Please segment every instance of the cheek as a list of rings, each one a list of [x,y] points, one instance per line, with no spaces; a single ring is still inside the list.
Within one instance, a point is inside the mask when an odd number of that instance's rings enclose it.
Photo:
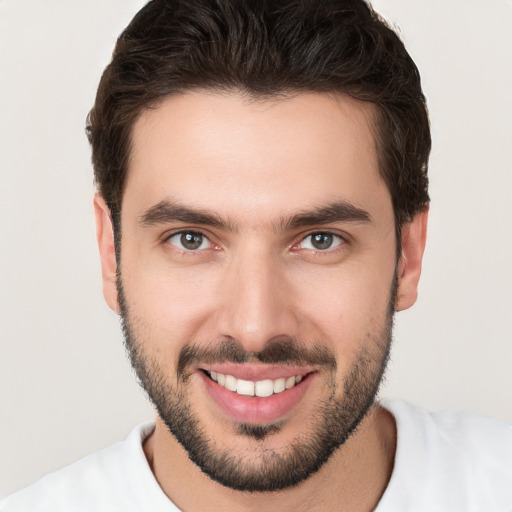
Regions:
[[[214,283],[216,276],[211,272],[203,272],[194,267],[171,269],[154,261],[144,261],[135,257],[134,259],[123,261],[122,270],[123,287],[130,312],[130,317],[137,320],[136,324],[152,335],[145,337],[146,343],[152,344],[154,350],[180,349],[185,343],[200,338],[201,327],[212,314],[212,310],[215,303]]]
[[[335,269],[327,275],[304,281],[299,291],[296,287],[296,293],[301,296],[301,315],[306,318],[312,332],[312,340],[320,337],[337,352],[342,362],[348,355],[357,351],[366,338],[377,333],[386,322],[394,270],[389,268],[381,272],[358,263],[343,269]]]

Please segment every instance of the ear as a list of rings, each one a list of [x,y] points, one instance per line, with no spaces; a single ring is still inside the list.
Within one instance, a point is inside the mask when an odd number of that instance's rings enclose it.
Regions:
[[[99,248],[102,269],[103,291],[106,302],[113,311],[119,314],[119,308],[116,281],[117,283],[117,266],[115,252],[113,226],[109,209],[105,201],[101,195],[96,194],[94,200],[94,207],[95,211],[97,240]]]
[[[416,302],[418,293],[418,285],[420,277],[423,257],[426,241],[428,210],[428,206],[425,210],[415,215],[413,219],[402,227],[402,246],[401,255],[398,265],[398,291],[396,305],[396,312],[410,308]]]

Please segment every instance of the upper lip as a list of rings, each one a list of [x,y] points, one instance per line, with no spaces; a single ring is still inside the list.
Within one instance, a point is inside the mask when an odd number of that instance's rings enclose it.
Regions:
[[[219,373],[232,376],[238,379],[253,381],[259,381],[268,379],[273,380],[280,378],[287,378],[293,376],[303,376],[316,370],[310,367],[304,367],[281,365],[249,364],[219,363],[217,364],[202,365],[200,369],[209,372],[213,371]]]

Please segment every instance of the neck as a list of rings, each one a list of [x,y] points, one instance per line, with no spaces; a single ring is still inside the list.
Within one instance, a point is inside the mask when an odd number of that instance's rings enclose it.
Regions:
[[[373,510],[384,492],[392,472],[396,445],[396,425],[391,413],[375,405],[369,412],[356,431],[319,471],[296,487],[272,493],[251,493],[234,491],[215,482],[205,475],[189,460],[185,451],[170,434],[161,420],[157,419],[155,431],[144,443],[144,451],[159,484],[168,497],[182,510],[204,511],[209,510],[266,511],[270,512],[286,510],[304,511],[321,510],[350,510],[356,512]]]

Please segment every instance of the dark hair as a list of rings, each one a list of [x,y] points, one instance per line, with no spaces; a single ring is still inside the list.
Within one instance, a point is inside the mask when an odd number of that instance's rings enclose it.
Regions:
[[[402,226],[429,203],[427,171],[431,143],[428,116],[418,70],[396,33],[362,0],[153,0],[140,10],[118,39],[111,62],[105,70],[100,82],[94,106],[88,117],[87,132],[91,145],[96,184],[110,209],[114,225],[118,225],[124,186],[129,162],[131,130],[136,120],[145,109],[152,107],[166,96],[192,89],[242,91],[254,97],[281,96],[300,91],[345,93],[359,100],[375,104],[377,112],[375,135],[378,149],[380,172],[391,194],[398,237]]]

